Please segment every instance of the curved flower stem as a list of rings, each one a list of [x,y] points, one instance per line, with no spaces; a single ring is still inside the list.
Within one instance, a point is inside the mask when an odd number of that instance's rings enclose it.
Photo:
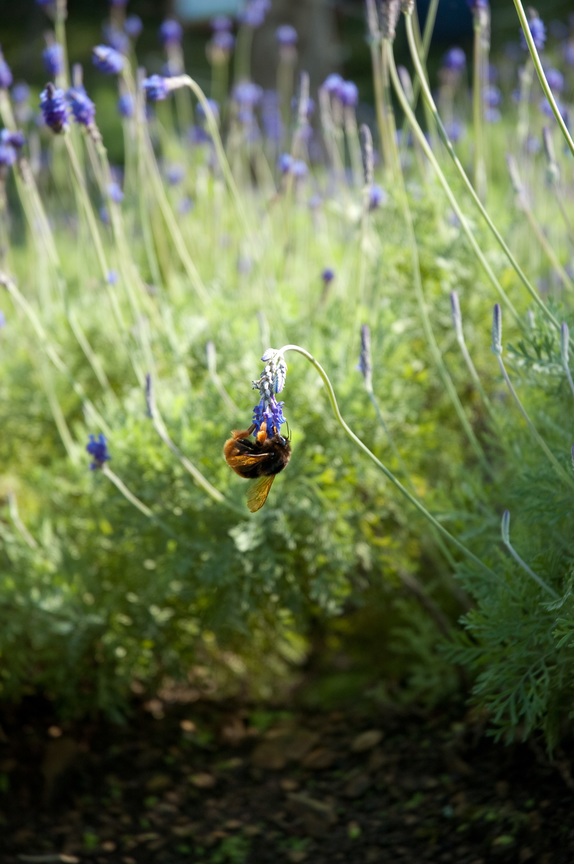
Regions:
[[[538,292],[529,280],[517,261],[504,239],[494,224],[490,216],[476,192],[458,157],[450,140],[441,119],[430,89],[424,76],[424,70],[417,55],[410,15],[406,14],[406,30],[411,54],[423,92],[423,98],[429,106],[446,149],[474,203],[485,220],[489,228],[505,254],[510,264],[534,301],[554,325],[558,329],[560,325],[558,321],[547,308],[541,299]]]
[[[324,383],[333,412],[338,422],[349,437],[375,464],[387,478],[401,493],[438,531],[483,570],[491,576],[497,575],[491,569],[454,536],[425,508],[423,504],[408,491],[392,473],[371,451],[346,423],[340,411],[334,390],[327,374],[319,362],[308,352],[303,348],[294,344],[288,344],[277,350],[276,354],[283,355],[289,351],[293,351],[305,357],[314,367]]]
[[[509,533],[510,521],[510,513],[507,509],[502,516],[501,529],[502,541],[514,559],[538,585],[552,595],[554,599],[558,600],[560,595],[539,576],[536,574],[514,549],[510,541]]]
[[[572,154],[574,156],[574,142],[571,136],[564,120],[560,112],[548,82],[535,44],[529,27],[528,20],[521,2],[521,0],[514,0],[516,11],[538,76],[543,90],[558,124]]]
[[[386,435],[391,449],[397,461],[397,463],[404,477],[406,478],[414,496],[419,499],[418,495],[409,474],[409,470],[401,454],[387,425],[372,387],[367,386],[366,390],[374,409],[381,427]],[[451,567],[455,568],[455,562],[450,551],[444,541],[442,535],[437,532],[434,526],[430,526],[436,541],[442,553]]]
[[[472,249],[497,292],[507,305],[515,319],[519,321],[519,316],[517,311],[495,275],[476,239],[465,216],[462,211],[454,194],[451,189],[427,140],[411,108],[402,88],[391,50],[389,54],[391,76],[394,88],[402,108],[406,115],[413,131],[438,178],[450,204],[459,220],[462,229],[467,238]]]
[[[501,372],[509,390],[519,410],[526,422],[533,436],[550,461],[557,475],[571,487],[574,488],[574,480],[560,464],[535,427],[526,410],[522,404],[518,395],[507,373],[501,354],[497,353],[496,355]]]

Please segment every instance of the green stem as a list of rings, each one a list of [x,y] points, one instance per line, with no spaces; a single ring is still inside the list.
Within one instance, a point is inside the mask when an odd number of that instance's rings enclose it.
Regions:
[[[538,76],[543,90],[558,124],[571,152],[574,156],[574,142],[563,119],[548,82],[535,44],[529,27],[528,20],[521,2],[521,0],[513,0],[527,44]]]
[[[314,367],[324,383],[333,412],[339,424],[350,438],[375,464],[384,475],[419,512],[446,538],[483,570],[491,576],[495,576],[494,572],[462,543],[447,530],[400,482],[392,473],[371,451],[346,423],[340,411],[334,390],[327,374],[319,362],[308,352],[300,346],[292,344],[287,344],[278,350],[277,354],[283,355],[289,351],[293,351],[305,357]]]
[[[514,401],[527,424],[534,438],[545,454],[551,463],[557,475],[571,487],[574,488],[574,480],[559,463],[535,427],[526,410],[522,404],[518,395],[510,380],[501,355],[497,353],[497,359],[501,372]]]
[[[481,22],[481,12],[474,12],[473,91],[473,116],[474,138],[474,183],[478,197],[483,202],[486,198],[486,174],[484,156],[483,111],[483,91],[484,81],[483,38]]]

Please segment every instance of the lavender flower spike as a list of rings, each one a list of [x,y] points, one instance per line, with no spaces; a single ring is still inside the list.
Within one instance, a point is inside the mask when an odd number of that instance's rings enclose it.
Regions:
[[[159,75],[155,74],[147,78],[142,81],[142,86],[147,97],[151,101],[161,101],[166,99],[171,88],[168,79]]]
[[[492,337],[492,350],[495,355],[499,357],[502,355],[502,333],[501,310],[500,304],[496,303],[493,312]]]
[[[45,123],[56,133],[60,133],[68,127],[68,108],[64,92],[60,88],[56,88],[53,83],[48,83],[40,95],[40,107]]]
[[[86,451],[94,458],[90,466],[90,470],[94,470],[101,469],[106,461],[110,461],[111,457],[107,447],[107,438],[101,433],[96,440],[95,435],[91,434],[89,436],[89,442],[86,447]]]
[[[274,349],[268,349],[261,358],[266,364],[260,379],[253,381],[253,388],[258,390],[260,394],[260,399],[253,411],[253,421],[255,425],[254,436],[260,431],[262,424],[266,422],[266,428],[269,434],[280,433],[281,426],[285,421],[282,410],[283,402],[277,402],[275,395],[281,392],[285,384],[287,372],[287,366],[283,356]]]
[[[365,380],[365,385],[368,392],[372,392],[372,372],[371,349],[371,343],[370,328],[368,324],[363,324],[361,330],[361,350],[359,363],[358,367],[362,374]]]
[[[124,58],[117,50],[105,45],[98,45],[93,48],[92,52],[94,65],[101,71],[107,74],[113,75],[121,72],[124,66]]]

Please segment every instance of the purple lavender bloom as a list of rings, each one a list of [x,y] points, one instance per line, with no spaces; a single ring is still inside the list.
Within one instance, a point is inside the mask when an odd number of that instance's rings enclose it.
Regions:
[[[529,18],[529,29],[537,51],[542,51],[544,47],[546,39],[546,29],[542,20],[535,14]],[[521,29],[520,34],[521,42],[523,49],[528,50],[528,46],[523,32]]]
[[[275,33],[276,40],[281,48],[293,48],[297,45],[298,39],[297,32],[293,26],[289,25],[283,25],[278,27]]]
[[[129,38],[133,40],[137,39],[140,35],[143,29],[143,23],[141,18],[138,15],[134,14],[127,17],[124,22],[124,31]]]
[[[17,153],[14,147],[8,144],[0,143],[0,168],[11,167],[16,161],[17,157]]]
[[[495,107],[487,107],[484,112],[484,118],[486,122],[493,124],[499,123],[501,119],[501,113],[499,109]]]
[[[262,88],[250,81],[244,81],[239,83],[233,88],[232,97],[239,107],[252,109],[256,107],[262,96]]]
[[[262,25],[271,5],[270,0],[249,0],[245,8],[238,16],[240,22],[252,28],[256,28]]]
[[[107,190],[109,196],[112,201],[117,204],[121,203],[124,199],[124,194],[120,186],[117,182],[113,182],[108,185]]]
[[[488,9],[489,5],[488,0],[467,0],[467,4],[472,13],[477,12]]]
[[[127,92],[119,96],[117,104],[118,113],[125,118],[130,118],[134,116],[135,110],[135,100],[132,94]]]
[[[452,120],[446,123],[445,126],[447,134],[452,143],[457,143],[462,138],[465,132],[465,126],[463,122],[457,118],[452,118]]]
[[[301,180],[305,179],[308,173],[308,166],[303,160],[297,159],[292,161],[291,169],[290,169],[293,176],[296,180]]]
[[[285,421],[282,408],[285,402],[277,402],[276,397],[272,395],[268,397],[262,396],[259,404],[254,407],[253,414],[253,423],[255,424],[254,437],[260,430],[262,425],[265,421],[267,430],[276,430],[280,433],[280,427]]]
[[[12,100],[14,104],[19,105],[26,103],[29,99],[30,95],[30,89],[28,85],[24,82],[19,82],[12,87],[11,94]]]
[[[330,268],[325,268],[321,274],[321,278],[326,286],[334,279],[335,275],[335,271]]]
[[[110,47],[122,54],[125,55],[129,54],[130,44],[128,35],[123,31],[112,25],[108,25],[103,28],[104,38]]]
[[[349,107],[355,107],[358,103],[358,87],[351,81],[343,81],[336,94],[344,106]]]
[[[47,74],[52,77],[55,77],[62,72],[64,56],[62,46],[58,43],[54,43],[47,46],[42,53],[42,57]]]
[[[453,47],[444,55],[443,62],[444,68],[454,72],[462,72],[466,65],[466,56],[464,51],[458,47]]]
[[[386,194],[381,187],[377,184],[372,184],[369,190],[369,210],[372,211],[376,209],[384,203],[386,199]]]
[[[100,219],[104,225],[110,225],[110,216],[108,208],[103,204],[99,209],[99,215]]]
[[[191,211],[194,207],[194,203],[190,196],[183,196],[180,200],[177,206],[177,210],[180,215],[185,215]]]
[[[66,97],[75,120],[82,125],[89,126],[93,123],[95,116],[95,104],[88,96],[83,86],[71,87],[67,92]]]
[[[321,88],[331,95],[337,93],[340,87],[343,83],[343,77],[337,73],[331,73],[325,80]]]
[[[147,97],[151,101],[161,101],[167,98],[169,90],[168,82],[165,77],[155,74],[143,80],[142,86]]]
[[[48,83],[40,95],[40,107],[45,124],[51,128],[55,133],[59,133],[68,127],[68,108],[64,92],[62,89],[55,87],[52,83]]]
[[[164,20],[159,29],[159,35],[160,43],[165,47],[176,45],[181,43],[183,35],[183,30],[181,24],[177,21],[173,19]]]
[[[96,440],[95,435],[91,434],[89,436],[89,442],[86,447],[86,450],[93,460],[90,466],[90,470],[94,470],[101,469],[106,461],[112,459],[107,446],[107,438],[101,433]]]
[[[502,103],[502,94],[499,88],[494,86],[485,86],[482,92],[483,103],[491,109],[496,108]]]
[[[292,156],[288,153],[282,153],[278,159],[277,167],[282,174],[287,174],[291,169],[293,162]]]
[[[548,83],[552,91],[557,93],[561,93],[564,88],[564,77],[561,72],[557,69],[553,68],[548,68],[545,72]]]
[[[229,55],[235,46],[235,38],[231,32],[227,31],[216,31],[213,36],[211,42],[212,48],[222,52],[223,55]]]
[[[186,171],[184,166],[180,164],[172,164],[167,168],[166,172],[166,179],[170,185],[177,185],[184,179]]]
[[[109,270],[107,276],[107,283],[112,286],[118,283],[119,279],[119,273],[115,270]]]
[[[231,32],[233,23],[230,17],[226,15],[218,15],[213,17],[210,21],[210,25],[213,33]]]
[[[12,85],[13,79],[12,73],[4,57],[2,52],[0,48],[0,89],[7,89]]]
[[[564,56],[566,63],[570,66],[574,66],[574,40],[570,39],[567,43],[564,44],[563,49]]]
[[[5,128],[0,131],[0,143],[4,145],[9,146],[17,150],[21,149],[26,142],[23,132],[19,131],[11,131]]]
[[[122,71],[124,64],[124,58],[117,50],[105,45],[98,45],[93,48],[92,54],[94,66],[98,69],[106,74],[114,75]]]

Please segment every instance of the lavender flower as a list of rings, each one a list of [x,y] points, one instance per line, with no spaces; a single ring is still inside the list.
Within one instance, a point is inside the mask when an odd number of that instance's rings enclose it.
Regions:
[[[14,147],[9,144],[0,143],[0,171],[13,165],[16,161],[17,157],[17,153]],[[1,172],[0,176],[4,176]]]
[[[308,173],[308,166],[303,160],[297,159],[292,161],[291,168],[291,172],[293,176],[296,180],[301,180],[305,179]]]
[[[282,174],[287,174],[291,169],[293,162],[292,156],[288,153],[282,153],[278,159],[277,167]]]
[[[14,131],[13,132],[5,128],[0,131],[0,143],[4,145],[9,146],[17,150],[21,149],[26,141],[24,133],[18,130]]]
[[[90,466],[90,470],[94,470],[101,469],[106,461],[110,460],[111,456],[108,450],[106,437],[101,433],[96,440],[95,435],[91,434],[89,436],[89,442],[86,447],[86,451],[94,458]]]
[[[128,35],[123,31],[112,25],[109,25],[103,29],[104,37],[109,46],[123,55],[127,55],[130,49],[130,43]]]
[[[260,394],[260,399],[253,411],[253,421],[255,425],[254,436],[260,431],[262,425],[265,421],[267,433],[271,435],[280,431],[281,426],[285,421],[282,408],[284,402],[277,402],[276,395],[281,392],[285,384],[287,371],[287,366],[282,355],[278,355],[273,349],[268,349],[261,358],[266,364],[259,380],[253,382],[253,388],[258,390]]]
[[[179,22],[173,19],[164,20],[159,29],[159,37],[161,44],[165,47],[176,45],[181,43],[183,35],[183,30]]]
[[[30,89],[28,85],[24,82],[19,82],[14,85],[11,92],[12,101],[17,105],[21,105],[25,103],[29,100],[30,94]]]
[[[369,190],[369,210],[372,211],[376,209],[384,203],[386,199],[386,194],[381,187],[377,184],[372,184]]]
[[[256,28],[262,25],[265,19],[266,14],[269,10],[271,5],[270,0],[249,0],[249,1],[244,9],[238,17],[240,22],[252,28]]]
[[[95,104],[88,96],[83,86],[71,87],[67,92],[66,97],[76,122],[87,127],[93,124],[95,116]]]
[[[355,107],[358,103],[358,87],[351,81],[343,81],[336,92],[336,95],[344,106],[349,107]]]
[[[321,274],[321,278],[325,285],[328,285],[334,279],[335,275],[335,271],[330,268],[325,268]]]
[[[293,48],[297,45],[298,39],[297,32],[293,26],[289,25],[283,25],[278,27],[275,33],[275,36],[280,48]]]
[[[147,97],[150,101],[161,101],[167,98],[169,91],[168,79],[157,74],[143,80],[142,85]]]
[[[229,56],[235,45],[235,38],[231,32],[225,31],[217,31],[214,34],[210,44],[210,53],[211,59],[216,61],[219,59],[225,60]]]
[[[564,88],[564,77],[561,72],[557,69],[553,68],[548,68],[545,72],[548,83],[552,91],[556,93],[561,93]]]
[[[539,52],[543,50],[546,39],[546,29],[544,23],[534,11],[532,11],[528,21],[530,32],[536,48]],[[528,45],[523,31],[521,29],[520,34],[521,42],[523,49],[528,50]]]
[[[58,43],[55,42],[47,46],[42,53],[42,57],[47,74],[52,77],[55,77],[61,73],[63,69],[63,65],[64,55],[62,46]]]
[[[213,17],[210,21],[210,25],[213,33],[231,32],[233,23],[230,17],[226,15],[218,15]]]
[[[0,48],[0,89],[7,89],[12,85],[13,79],[12,73],[4,57],[2,52]]]
[[[108,185],[107,190],[109,197],[114,203],[118,204],[122,202],[124,198],[124,194],[120,186],[117,182],[113,182]]]
[[[456,73],[460,73],[464,70],[466,63],[466,56],[464,51],[458,47],[453,47],[444,55],[443,62],[443,67],[448,70]]]
[[[133,95],[128,92],[121,94],[117,103],[117,110],[121,117],[128,118],[133,117],[135,112],[135,101]]]
[[[122,71],[124,64],[124,58],[117,50],[105,45],[99,45],[94,47],[92,52],[93,62],[97,69],[107,74],[113,75],[118,74]]]
[[[331,95],[336,94],[343,83],[343,77],[337,73],[331,73],[325,80],[321,88]]]
[[[45,124],[51,128],[55,133],[59,133],[68,127],[68,108],[64,92],[62,89],[55,87],[52,83],[48,83],[40,95],[40,107]]]
[[[128,37],[134,40],[138,38],[143,29],[143,23],[141,19],[138,15],[134,14],[127,17],[124,22],[124,30]]]

